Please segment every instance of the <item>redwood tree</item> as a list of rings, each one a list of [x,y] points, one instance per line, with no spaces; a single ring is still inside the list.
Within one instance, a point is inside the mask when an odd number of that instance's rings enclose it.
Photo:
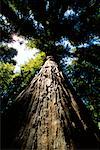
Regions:
[[[98,30],[98,12],[99,10],[98,5],[98,1],[89,1],[80,2],[79,0],[75,1],[71,0],[70,1],[58,0],[51,1],[41,0],[26,0],[28,1],[18,0],[17,2],[10,0],[6,1],[2,0],[2,14],[5,15],[14,27],[14,32],[16,32],[27,37],[34,37],[36,42],[35,43],[37,47],[46,52],[47,56],[47,59],[40,71],[27,87],[27,88],[20,93],[15,102],[12,106],[4,115],[2,121],[3,126],[2,129],[4,135],[2,140],[3,148],[16,149],[22,149],[29,150],[34,149],[41,150],[63,149],[61,150],[70,149],[99,149],[99,135],[97,127],[94,124],[88,111],[83,103],[79,98],[75,92],[72,86],[68,83],[67,76],[65,79],[58,64],[59,48],[56,44],[64,37],[68,38],[70,42],[72,42],[74,46],[89,41],[93,37],[99,35]]]

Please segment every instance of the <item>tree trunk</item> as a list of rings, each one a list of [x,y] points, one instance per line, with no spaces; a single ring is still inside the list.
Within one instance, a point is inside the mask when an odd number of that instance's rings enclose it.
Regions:
[[[66,84],[65,80],[61,72],[59,71],[58,66],[55,62],[52,57],[48,57],[47,61],[45,63],[37,76],[33,79],[28,87],[17,97],[16,102],[8,114],[11,117],[6,118],[10,123],[10,125],[7,125],[7,137],[10,140],[5,144],[8,145],[11,143],[10,148],[17,148],[23,150],[67,150],[91,148],[94,149],[98,148],[98,132],[96,128],[91,119],[87,110],[81,101],[80,101]],[[13,138],[13,143],[12,141]]]

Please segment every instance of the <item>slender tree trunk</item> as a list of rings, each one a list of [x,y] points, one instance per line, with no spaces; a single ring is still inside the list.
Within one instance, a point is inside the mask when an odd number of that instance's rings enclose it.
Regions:
[[[67,150],[91,148],[98,148],[98,135],[97,130],[90,117],[87,110],[81,101],[80,101],[66,84],[65,80],[61,72],[59,71],[58,66],[55,62],[52,57],[48,57],[47,61],[45,63],[37,76],[33,79],[28,87],[18,96],[15,104],[8,115],[13,117],[9,119],[12,122],[8,125],[9,131],[6,131],[9,133],[9,140],[14,139],[13,143],[13,147],[24,150]],[[12,135],[8,132],[12,130]],[[16,135],[13,133],[16,132]]]

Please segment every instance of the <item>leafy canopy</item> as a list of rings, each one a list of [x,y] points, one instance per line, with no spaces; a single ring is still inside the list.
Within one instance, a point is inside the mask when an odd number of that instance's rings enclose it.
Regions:
[[[7,20],[12,24],[14,28],[14,32],[17,32],[26,36],[26,37],[30,37],[30,36],[40,40],[39,42],[39,46],[41,50],[49,51],[55,51],[50,49],[56,47],[55,42],[60,40],[63,36],[67,38],[75,44],[76,44],[87,41],[91,38],[95,36],[99,35],[99,26],[100,14],[99,16],[100,9],[100,5],[98,0],[93,1],[89,0],[79,1],[81,0],[26,0],[28,1],[20,0],[16,0],[18,1],[12,0],[2,0],[2,15],[6,16]],[[48,46],[48,50],[47,49]]]

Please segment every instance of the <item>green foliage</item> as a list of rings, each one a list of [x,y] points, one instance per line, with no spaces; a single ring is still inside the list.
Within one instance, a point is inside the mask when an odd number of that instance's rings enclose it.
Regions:
[[[27,44],[27,46],[31,49],[36,48],[36,44],[34,40],[29,40]]]
[[[44,52],[41,51],[36,57],[35,59],[28,60],[30,61],[26,64],[22,66],[22,70],[25,71],[29,71],[30,69],[30,71],[34,68],[35,69],[39,69],[43,64],[44,60],[46,56]]]
[[[13,78],[14,65],[10,64],[7,62],[8,63],[0,62],[0,86],[2,90],[0,91],[7,91],[7,89],[9,86],[9,85]]]
[[[5,98],[8,94],[9,89],[10,85],[13,80],[14,70],[15,66],[13,66],[17,63],[13,60],[13,58],[17,53],[17,51],[15,49],[11,48],[10,48],[6,45],[0,45],[0,90],[1,104],[1,108],[0,108],[2,112],[6,107],[8,100],[9,102],[9,97]]]
[[[99,110],[100,108],[100,101],[99,103],[100,97],[100,86],[99,88],[100,80],[100,75],[99,64],[100,60],[99,55],[99,46],[95,45],[96,46],[92,46],[85,48],[77,49],[74,54],[76,54],[76,56],[78,59],[73,61],[73,63],[67,67],[67,70],[69,79],[72,83],[77,92],[77,93],[81,98],[86,105],[87,107],[90,111],[94,121],[95,121],[96,124],[98,124],[100,116]]]
[[[0,34],[1,32],[0,38],[0,42],[11,42],[12,38],[12,35],[14,31],[14,29],[10,22],[8,18],[1,13],[0,16]],[[2,11],[2,6],[1,9]],[[7,10],[6,9],[6,11],[7,11]]]
[[[38,48],[39,44],[40,44],[40,40],[38,39],[32,39],[28,41],[27,45],[30,49],[37,48]]]
[[[16,63],[13,59],[14,56],[17,55],[17,51],[15,49],[11,48],[9,48],[6,44],[5,46],[1,45],[0,46],[0,61],[2,61],[6,63],[6,62],[11,63],[15,65]]]

